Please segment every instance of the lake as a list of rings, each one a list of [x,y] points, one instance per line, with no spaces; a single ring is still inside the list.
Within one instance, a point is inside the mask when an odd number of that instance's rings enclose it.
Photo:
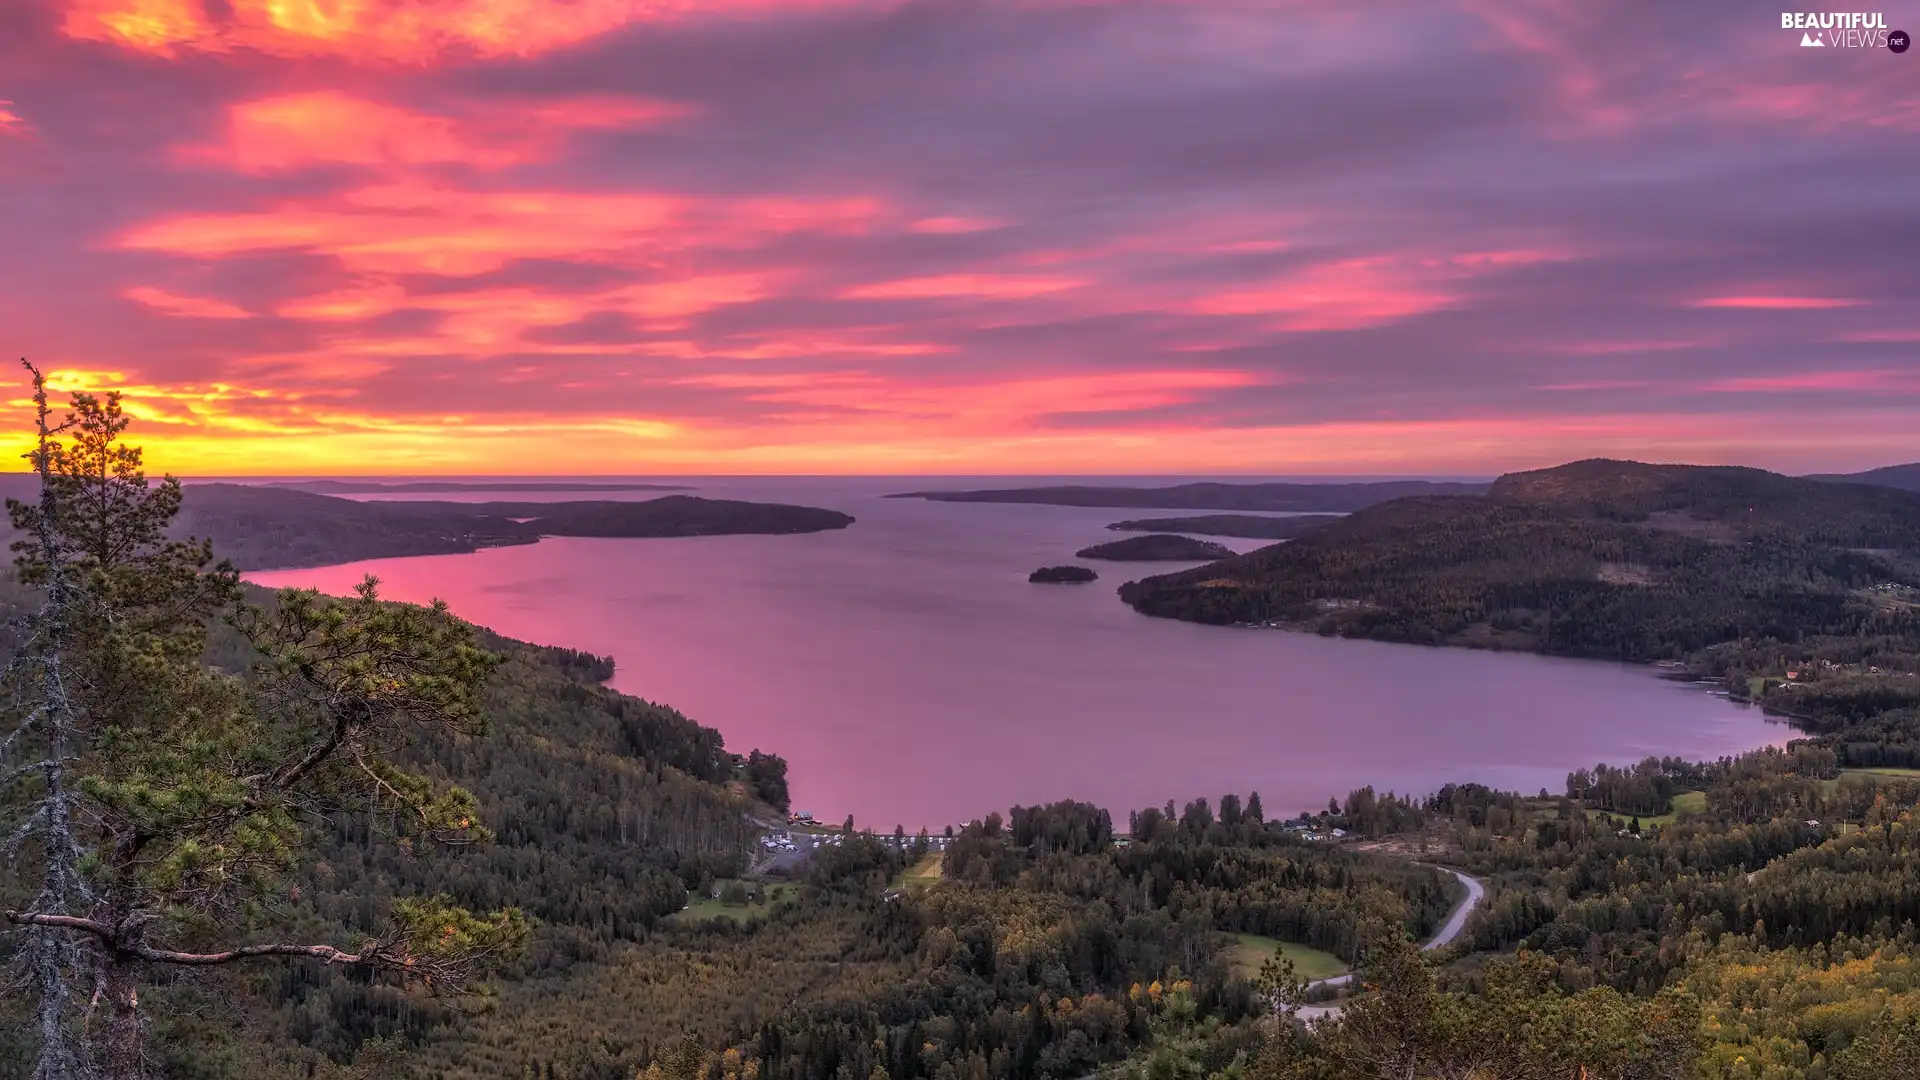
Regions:
[[[470,554],[408,558],[247,575],[260,584],[309,586],[340,594],[371,572],[394,600],[446,599],[460,616],[520,639],[615,656],[614,688],[672,706],[721,732],[736,753],[758,746],[788,759],[794,806],[836,823],[850,812],[863,827],[938,827],[1015,805],[1078,797],[1116,811],[1258,789],[1270,816],[1316,808],[1360,785],[1424,794],[1451,780],[1559,792],[1570,769],[1655,755],[1706,759],[1783,741],[1792,731],[1752,710],[1635,666],[1332,639],[1281,631],[1202,626],[1136,615],[1113,595],[1123,581],[1193,564],[1092,563],[1102,578],[1090,585],[1029,585],[1025,575],[1037,566],[1071,561],[1076,548],[1126,535],[1103,528],[1112,521],[1182,512],[881,500],[886,491],[985,486],[978,479],[694,479],[698,495],[801,503],[843,510],[859,519],[850,529],[809,535],[618,540],[564,538]],[[1262,542],[1225,538],[1242,552]]]

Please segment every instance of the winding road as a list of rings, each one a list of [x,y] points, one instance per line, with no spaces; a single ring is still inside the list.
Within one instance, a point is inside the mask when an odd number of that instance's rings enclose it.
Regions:
[[[1468,891],[1449,915],[1447,920],[1436,934],[1421,947],[1423,951],[1437,950],[1451,944],[1460,936],[1471,913],[1485,898],[1485,885],[1479,880],[1449,867],[1435,867],[1454,876]],[[1345,1004],[1327,1005],[1304,1005],[1294,1012],[1299,1020],[1310,1020],[1339,1015]],[[1349,984],[1354,976],[1350,973],[1312,981],[1305,987],[1310,991],[1325,987],[1337,987]]]

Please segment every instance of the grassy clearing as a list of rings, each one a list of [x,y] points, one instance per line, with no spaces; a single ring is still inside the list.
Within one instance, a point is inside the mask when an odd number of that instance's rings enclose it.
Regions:
[[[709,895],[690,895],[687,906],[667,917],[669,921],[694,923],[722,917],[739,923],[767,913],[797,890],[798,886],[790,883],[772,884],[757,882],[747,884],[751,888],[759,890],[767,899],[766,904],[728,904]],[[715,888],[722,888],[729,883],[723,880],[715,882]]]
[[[1307,946],[1252,934],[1235,934],[1231,960],[1235,970],[1250,978],[1257,976],[1262,964],[1273,955],[1276,947],[1281,948],[1286,956],[1292,960],[1296,971],[1303,979],[1314,980],[1340,975],[1349,971],[1346,962],[1331,954]]]
[[[1706,792],[1692,791],[1678,793],[1671,799],[1669,811],[1664,814],[1639,817],[1643,827],[1664,826],[1672,823],[1681,815],[1703,811],[1706,807]],[[1633,815],[1623,815],[1630,820]]]

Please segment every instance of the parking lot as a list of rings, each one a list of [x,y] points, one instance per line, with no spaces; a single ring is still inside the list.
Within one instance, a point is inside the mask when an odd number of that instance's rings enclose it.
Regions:
[[[775,829],[759,838],[760,855],[750,872],[757,874],[780,872],[797,872],[814,852],[822,848],[837,846],[846,841],[846,834],[838,833],[827,834],[781,829]],[[909,850],[921,837],[911,835],[902,837],[890,834],[858,833],[853,835]],[[944,852],[952,839],[944,835],[927,835],[928,851]]]

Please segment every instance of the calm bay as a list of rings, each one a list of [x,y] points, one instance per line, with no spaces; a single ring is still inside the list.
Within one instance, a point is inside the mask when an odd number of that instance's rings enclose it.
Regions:
[[[1123,581],[1192,564],[1084,562],[1102,575],[1091,585],[1029,585],[1033,567],[1072,561],[1075,549],[1119,537],[1106,523],[1161,512],[881,499],[884,492],[981,484],[954,478],[689,479],[699,495],[800,503],[843,510],[858,520],[846,530],[803,535],[646,539],[550,539],[535,545],[247,575],[255,583],[342,592],[374,573],[391,599],[446,599],[460,616],[513,637],[615,656],[613,688],[670,705],[723,732],[731,749],[763,748],[788,758],[794,805],[836,822],[850,812],[865,827],[935,828],[1009,806],[1074,797],[1115,810],[1258,789],[1271,814],[1313,808],[1362,784],[1416,794],[1468,779],[1523,791],[1561,790],[1567,771],[1599,761],[1626,763],[1649,755],[1711,758],[1785,740],[1792,731],[1752,710],[1636,666],[1330,639],[1281,631],[1202,626],[1136,615],[1113,595]],[[1226,539],[1241,552],[1262,542]]]

